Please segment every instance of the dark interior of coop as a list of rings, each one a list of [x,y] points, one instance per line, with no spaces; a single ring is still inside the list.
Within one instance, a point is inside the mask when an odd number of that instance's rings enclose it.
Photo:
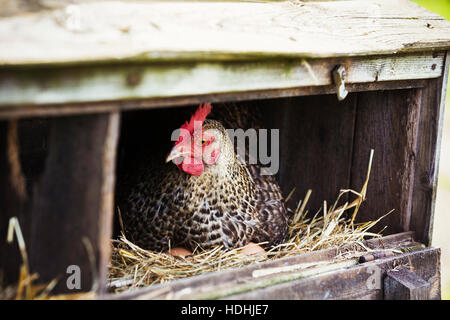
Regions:
[[[351,189],[359,193],[365,181],[369,164],[370,150],[374,149],[374,155],[366,200],[363,204],[356,218],[357,222],[373,221],[393,210],[393,211],[371,230],[377,232],[383,230],[383,235],[406,231],[399,213],[403,209],[404,185],[403,176],[405,157],[402,150],[412,138],[407,131],[409,121],[417,106],[413,103],[416,89],[380,91],[351,93],[344,101],[338,101],[335,94],[243,101],[235,102],[240,106],[248,108],[258,107],[263,113],[265,129],[279,129],[279,153],[280,165],[276,176],[285,198],[293,191],[287,203],[288,208],[294,211],[298,206],[299,201],[303,201],[308,190],[313,190],[306,207],[311,217],[326,205],[333,205],[342,189]],[[149,157],[159,157],[162,162],[172,146],[171,133],[189,118],[198,105],[190,105],[123,113],[118,151],[117,173],[117,184],[121,183],[121,174],[137,168],[136,164]],[[346,194],[340,201],[341,205],[354,199]],[[223,108],[223,103],[213,103],[213,108]],[[117,222],[115,230],[117,235],[118,227]]]
[[[325,203],[333,204],[341,189],[353,189],[359,193],[366,179],[370,150],[374,148],[374,156],[366,200],[358,212],[357,221],[373,221],[394,209],[393,213],[382,220],[373,231],[383,230],[383,236],[407,230],[399,213],[405,209],[404,177],[406,173],[405,161],[410,156],[401,150],[412,141],[409,125],[418,106],[413,102],[418,93],[417,89],[397,90],[350,93],[345,100],[339,102],[335,94],[254,100],[237,101],[237,105],[258,106],[263,112],[266,129],[279,129],[279,150],[280,166],[276,176],[285,197],[295,188],[288,202],[288,208],[295,209],[299,201],[304,199],[307,190],[311,189],[312,193],[307,206],[310,215],[314,215]],[[116,163],[116,189],[120,184],[124,172],[137,169],[136,163],[151,157],[159,157],[163,162],[173,143],[170,138],[173,131],[186,121],[199,104],[156,108],[122,112]],[[52,128],[67,117],[25,118],[18,121],[19,158],[29,195],[36,191],[36,186],[49,163],[48,157]],[[22,227],[26,241],[35,238],[32,234],[33,217],[25,219]],[[114,220],[114,238],[119,234],[116,214]],[[220,108],[222,103],[213,103],[213,108]],[[73,176],[66,172],[61,172],[62,176]],[[80,115],[80,123],[81,127],[84,115]],[[53,159],[53,164],[64,159]],[[7,125],[1,125],[5,134]],[[2,230],[7,223],[1,222]],[[30,252],[35,247],[30,243]],[[9,197],[3,192],[1,197]],[[47,245],[57,246],[56,242]],[[340,202],[352,200],[345,198]],[[67,227],[78,228],[74,225]]]

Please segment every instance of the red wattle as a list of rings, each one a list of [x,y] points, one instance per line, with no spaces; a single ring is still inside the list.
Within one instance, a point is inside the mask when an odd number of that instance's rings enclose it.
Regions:
[[[181,165],[181,169],[185,172],[189,174],[194,175],[196,176],[201,174],[204,170],[204,166],[202,162],[196,163],[193,159],[189,159],[191,160],[190,163],[186,163],[184,160],[182,164]]]

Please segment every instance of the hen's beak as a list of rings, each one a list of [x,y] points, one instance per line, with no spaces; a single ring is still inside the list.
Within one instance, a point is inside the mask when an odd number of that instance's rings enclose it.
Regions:
[[[180,149],[176,147],[178,146],[175,146],[170,152],[166,159],[166,163],[170,161],[175,159],[182,158],[187,155],[191,153],[187,151],[178,150]],[[180,160],[179,162],[181,162]]]

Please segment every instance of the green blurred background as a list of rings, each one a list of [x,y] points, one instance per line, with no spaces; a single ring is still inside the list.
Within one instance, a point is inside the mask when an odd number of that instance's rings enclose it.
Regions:
[[[446,108],[444,118],[444,124],[441,149],[441,154],[439,172],[439,179],[435,213],[434,220],[434,225],[432,245],[442,249],[441,269],[442,275],[442,298],[450,301],[450,234],[449,230],[450,224],[450,214],[449,210],[450,206],[450,80],[447,87]],[[450,0],[412,0],[431,11],[444,17],[450,21]]]

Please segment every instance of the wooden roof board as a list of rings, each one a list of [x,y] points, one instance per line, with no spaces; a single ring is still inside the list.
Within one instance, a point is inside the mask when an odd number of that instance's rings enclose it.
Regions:
[[[301,57],[305,58],[361,56],[417,51],[443,50],[450,49],[450,22],[407,0],[349,0],[341,1],[228,2],[120,2],[114,1],[88,2],[55,9],[0,18],[0,65],[70,64],[127,61],[194,60],[235,60],[286,57]]]
[[[346,67],[346,85],[358,83],[367,83],[438,78],[444,73],[445,52],[427,52],[381,56],[314,59],[284,59],[264,61],[245,61],[195,62],[122,64],[114,66],[108,65],[96,65],[50,68],[21,68],[0,70],[0,111],[5,105],[62,104],[77,102],[89,102],[127,100],[232,93],[244,93],[253,91],[333,85],[331,71],[338,64]]]

